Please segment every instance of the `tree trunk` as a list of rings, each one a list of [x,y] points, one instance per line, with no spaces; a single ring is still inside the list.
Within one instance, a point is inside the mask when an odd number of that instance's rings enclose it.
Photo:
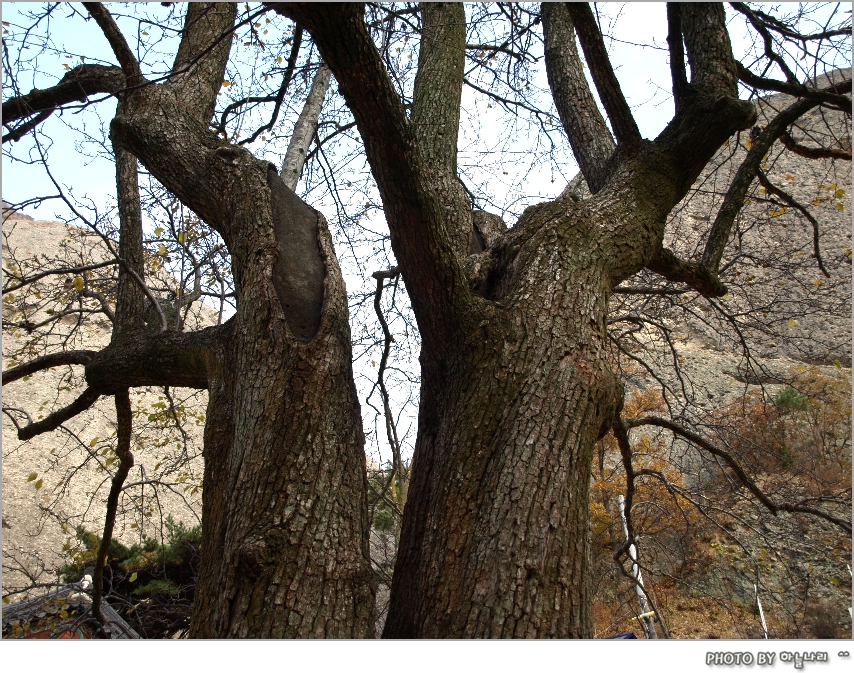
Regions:
[[[449,359],[422,353],[422,391],[418,439],[385,637],[592,637],[588,567],[588,488],[593,445],[617,409],[621,388],[606,366],[604,350],[607,271],[588,226],[579,220],[569,231],[551,225],[526,241],[515,258],[519,273],[511,273],[482,305],[484,320],[456,336]],[[548,220],[551,208],[543,208],[527,224]]]
[[[219,140],[207,127],[228,56],[228,40],[205,55],[205,48],[234,24],[234,5],[192,4],[175,67],[195,64],[168,84],[147,86],[127,94],[110,129],[113,142],[133,153],[161,182],[223,236],[232,256],[237,312],[227,325],[190,335],[134,334],[108,347],[87,370],[87,378],[100,389],[110,389],[114,375],[143,384],[162,383],[157,377],[169,373],[150,355],[175,350],[177,357],[192,361],[209,394],[204,453],[203,540],[191,636],[211,638],[372,637],[374,628],[374,590],[368,544],[367,481],[361,415],[351,369],[351,347],[346,292],[325,220],[286,187],[273,165],[256,159],[247,151]],[[127,368],[145,370],[136,378]]]
[[[240,293],[233,339],[211,358],[209,370],[209,403],[205,442],[202,563],[196,589],[192,631],[193,637],[249,637],[253,638],[318,637],[354,638],[372,636],[374,591],[369,561],[366,471],[358,401],[352,381],[346,297],[324,221],[319,217],[318,240],[327,262],[325,309],[318,334],[306,344],[291,335],[279,308],[269,263],[245,270],[244,286],[252,289]]]

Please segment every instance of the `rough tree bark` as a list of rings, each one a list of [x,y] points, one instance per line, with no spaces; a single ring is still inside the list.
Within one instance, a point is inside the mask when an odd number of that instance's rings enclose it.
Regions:
[[[655,142],[614,143],[592,104],[573,43],[569,13],[544,6],[547,63],[557,104],[585,176],[598,194],[583,203],[567,198],[528,208],[516,224],[483,252],[468,257],[473,218],[456,179],[456,143],[465,37],[463,6],[422,4],[422,40],[411,121],[407,118],[364,27],[361,8],[351,5],[274,5],[307,28],[335,76],[358,125],[382,197],[396,255],[404,276],[422,337],[419,431],[412,466],[412,477],[384,637],[591,637],[590,588],[587,572],[588,483],[594,442],[608,427],[621,405],[621,388],[605,360],[605,319],[611,289],[646,265],[661,247],[665,218],[724,139],[754,120],[752,105],[737,101],[736,76],[720,6],[705,6],[682,12],[692,76],[689,101]]]

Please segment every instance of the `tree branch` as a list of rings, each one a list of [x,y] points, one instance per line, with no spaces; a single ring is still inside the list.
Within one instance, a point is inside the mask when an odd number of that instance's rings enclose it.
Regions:
[[[605,184],[610,174],[608,163],[616,148],[614,141],[589,89],[576,48],[573,22],[566,5],[562,3],[543,3],[541,7],[545,45],[545,61],[549,83],[558,112],[576,159],[592,193],[597,193]]]
[[[10,140],[16,142],[28,132],[35,128],[49,117],[55,111],[55,107],[51,109],[44,110],[37,114],[28,121],[16,127],[7,134],[2,136],[2,144]]]
[[[677,113],[683,108],[689,92],[689,88],[685,65],[685,55],[683,37],[681,25],[681,12],[679,3],[667,2],[668,35],[667,39],[670,58],[670,66],[675,108]]]
[[[820,159],[824,158],[839,159],[850,161],[852,160],[852,155],[851,151],[807,147],[798,143],[792,138],[788,132],[784,132],[779,138],[782,144],[789,150],[800,156],[811,159]]]
[[[673,282],[683,282],[696,290],[705,297],[717,297],[724,296],[728,291],[726,285],[721,282],[716,273],[711,272],[703,263],[688,262],[678,258],[669,248],[661,247],[651,261],[647,264],[647,268]]]
[[[119,259],[114,258],[110,260],[89,265],[77,267],[62,267],[38,273],[31,277],[27,278],[21,277],[18,284],[7,287],[3,289],[3,294],[15,291],[50,275],[71,274],[79,274],[83,272],[121,263]]]
[[[812,226],[813,232],[813,243],[814,255],[819,268],[828,279],[830,275],[824,265],[820,254],[819,239],[819,223],[806,208],[787,193],[778,187],[772,184],[765,174],[760,169],[757,173],[759,181],[768,192],[777,196],[786,202],[790,206],[800,211]]]
[[[29,116],[37,112],[51,110],[66,104],[77,101],[84,102],[88,96],[100,93],[115,94],[126,87],[126,79],[121,69],[114,66],[83,64],[67,72],[56,85],[43,90],[35,89],[25,95],[12,98],[2,103],[2,119],[4,125]]]
[[[117,441],[116,454],[119,459],[119,466],[112,480],[107,502],[104,530],[98,550],[93,579],[93,593],[92,612],[101,625],[105,625],[105,620],[101,610],[101,603],[103,587],[103,572],[113,534],[119,498],[122,491],[122,486],[134,462],[134,458],[131,450],[132,412],[128,388],[115,393],[115,401],[117,424]]]
[[[233,29],[237,10],[236,3],[210,3],[194,2],[188,4],[182,37],[173,66],[169,84],[179,90],[182,103],[193,118],[207,126],[213,114],[217,96],[221,87],[229,54],[231,50],[231,39],[221,39]]]
[[[680,21],[691,71],[691,88],[705,95],[719,96],[724,95],[733,99],[738,99],[738,78],[736,62],[732,54],[731,45],[726,27],[726,18],[723,5],[718,3],[682,3],[680,7]]]
[[[597,23],[589,4],[580,2],[566,3],[594,82],[609,119],[618,143],[631,151],[637,148],[642,138],[630,108],[627,103],[615,74]]]
[[[742,3],[732,3],[734,8],[741,12],[740,7],[744,7],[755,16],[763,21],[766,26],[770,29],[792,39],[804,42],[816,40],[824,40],[833,37],[851,35],[851,26],[844,28],[805,35],[796,32],[780,20],[757,9],[748,7]]]
[[[98,353],[86,367],[86,379],[88,384],[107,395],[124,387],[157,386],[173,386],[206,389],[208,385],[207,365],[209,352],[220,339],[230,339],[232,324],[230,320],[223,325],[192,332],[180,332],[170,331],[128,333],[119,342],[115,341]]]
[[[111,322],[115,323],[115,313],[110,306],[107,299],[103,294],[87,288],[85,288],[78,292],[78,296],[90,298],[98,301],[103,312]]]
[[[305,101],[303,108],[294,128],[281,169],[281,175],[284,182],[291,190],[295,191],[306,160],[308,147],[316,131],[318,121],[331,78],[331,71],[325,64],[321,63],[314,77],[310,91]]]
[[[797,79],[782,57],[773,50],[773,40],[766,26],[746,4],[737,2],[730,3],[731,7],[745,16],[762,38],[766,57],[770,60],[778,65],[785,75],[787,80],[791,84],[798,84]]]
[[[40,434],[54,430],[66,421],[91,407],[102,394],[90,386],[74,402],[63,408],[50,414],[47,418],[30,424],[18,430],[18,440],[25,441]]]
[[[805,113],[819,104],[818,100],[811,98],[797,101],[779,113],[753,141],[751,147],[731,183],[709,233],[702,259],[703,265],[713,272],[717,272],[736,217],[744,205],[747,192],[757,173],[764,158],[777,138],[794,122]]]
[[[2,373],[2,386],[42,370],[64,365],[87,365],[97,355],[99,351],[81,350],[66,351],[50,354],[36,358],[26,363],[8,369]]]
[[[806,98],[829,104],[850,112],[852,103],[850,98],[842,94],[851,91],[852,79],[842,80],[823,89],[811,88],[799,83],[786,83],[758,76],[753,73],[739,62],[736,62],[739,80],[757,89],[775,91],[800,98]]]
[[[83,2],[84,6],[89,12],[101,29],[110,45],[119,63],[126,78],[128,86],[138,86],[146,82],[141,72],[139,64],[123,35],[109,12],[101,2]]]
[[[119,267],[119,272],[116,305],[117,320],[114,320],[112,339],[118,338],[126,331],[144,328],[144,320],[146,296],[144,290],[129,271],[133,272],[140,280],[144,280],[144,259],[141,210],[136,157],[127,150],[113,142],[115,158],[117,197],[120,223],[119,238],[119,256],[126,262]]]
[[[275,102],[274,109],[269,123],[256,130],[251,137],[239,141],[239,145],[248,144],[254,141],[261,133],[272,128],[277,120],[282,102],[292,79],[302,39],[303,31],[302,27],[297,24],[295,30],[291,49],[282,83],[276,96],[251,97],[229,104],[221,114],[218,130],[222,135],[226,137],[226,124],[228,115],[236,109],[247,103],[256,103]]]

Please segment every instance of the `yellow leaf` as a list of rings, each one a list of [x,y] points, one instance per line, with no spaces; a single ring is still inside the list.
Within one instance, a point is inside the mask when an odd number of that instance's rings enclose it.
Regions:
[[[40,490],[43,484],[43,480],[42,479],[38,479],[35,483],[34,485],[36,490]]]
[[[227,80],[223,80],[222,85],[224,87],[228,87],[231,85],[231,81]]]
[[[2,599],[3,604],[8,604],[11,602],[9,597],[5,596]]]
[[[841,198],[844,196],[845,192],[844,190],[840,189],[836,191],[836,196],[837,198]]]
[[[812,283],[817,287],[819,287],[824,284],[823,281],[819,280],[816,280]]]
[[[131,583],[135,582],[137,578],[137,572],[133,572],[129,578],[128,581]]]
[[[90,447],[94,447],[97,443],[99,439],[100,438],[96,436],[90,441],[89,445]]]
[[[816,197],[811,203],[813,205],[820,205],[823,201],[824,200],[820,197]]]
[[[158,227],[154,229],[154,232],[155,236],[160,236],[163,232],[164,231],[163,228],[159,227]]]
[[[160,243],[158,250],[156,254],[162,256],[166,256],[168,252],[164,245]]]
[[[182,232],[177,235],[177,241],[180,243],[184,243],[186,240],[187,236],[186,232]]]
[[[843,211],[844,209],[844,205],[841,203],[837,203],[837,205],[836,206],[839,211]]]
[[[786,173],[785,177],[786,179],[791,181],[795,180],[795,177],[792,175],[788,173]]]
[[[747,149],[751,149],[752,145],[752,140],[748,138],[745,143],[747,148]]]
[[[65,70],[69,70],[71,69],[69,65],[64,63],[62,64]]]
[[[788,322],[789,326],[795,326],[797,321],[793,319],[790,319]]]
[[[148,32],[146,31],[142,31],[141,35],[142,34],[144,36],[148,36]]]
[[[34,472],[28,476],[27,481],[28,482],[34,481],[38,476],[38,474]]]
[[[281,64],[283,60],[284,59],[280,56],[278,57],[277,58],[277,63]]]
[[[760,187],[759,190],[759,192],[763,194],[766,193],[766,189],[762,187]]]
[[[78,276],[73,279],[73,286],[76,291],[82,291],[84,286],[84,281],[82,277]]]

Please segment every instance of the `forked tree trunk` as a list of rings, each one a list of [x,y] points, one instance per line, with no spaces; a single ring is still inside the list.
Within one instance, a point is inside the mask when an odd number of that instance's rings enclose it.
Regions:
[[[562,116],[581,119],[575,140],[587,145],[585,178],[601,168],[595,196],[581,203],[568,196],[527,209],[513,228],[488,243],[486,251],[471,243],[474,216],[457,180],[456,153],[466,40],[466,18],[461,4],[422,3],[422,29],[411,117],[407,117],[368,32],[361,7],[300,3],[274,6],[307,28],[333,72],[358,126],[385,208],[393,249],[402,270],[421,335],[422,390],[412,475],[384,637],[588,637],[592,635],[588,577],[588,486],[593,444],[618,414],[622,392],[605,359],[607,299],[614,287],[649,263],[661,246],[666,216],[726,137],[756,118],[751,105],[739,102],[723,9],[710,5],[684,11],[683,24],[692,73],[690,89],[678,102],[681,111],[654,143],[642,143],[629,123],[619,126],[629,142],[609,158],[586,137],[606,125],[593,123],[592,96],[572,97],[585,85],[575,50],[567,47],[572,25],[546,9],[542,18],[551,21],[545,59],[556,68],[555,93]],[[613,110],[629,110],[616,87],[607,88]],[[603,45],[587,40],[585,49],[604,54]],[[557,86],[573,76],[575,87]],[[608,67],[593,72],[608,78]]]
[[[468,332],[457,333],[448,358],[422,357],[422,394],[418,440],[385,637],[592,637],[588,571],[588,484],[594,443],[617,409],[621,397],[619,384],[606,367],[604,344],[608,273],[591,224],[579,220],[568,230],[546,225],[515,253],[515,267],[486,300],[475,299],[484,318]],[[553,208],[539,208],[539,226],[553,217]]]

